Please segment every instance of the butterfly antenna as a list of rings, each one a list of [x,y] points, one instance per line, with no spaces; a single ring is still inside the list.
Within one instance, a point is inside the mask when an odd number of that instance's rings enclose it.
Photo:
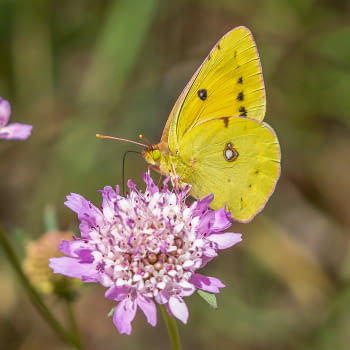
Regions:
[[[142,134],[140,134],[139,137],[139,139],[143,140],[149,145],[147,146],[152,146],[153,144],[151,141]]]
[[[126,157],[128,153],[133,153],[140,154],[140,152],[131,150],[127,151],[126,151],[123,156],[122,169],[122,193],[124,197],[125,195],[125,167]]]
[[[126,139],[122,138],[114,137],[105,135],[97,134],[96,135],[97,138],[106,139],[110,139],[118,141],[126,142],[134,144],[141,146],[145,148],[149,148],[149,145],[148,145],[131,140]]]

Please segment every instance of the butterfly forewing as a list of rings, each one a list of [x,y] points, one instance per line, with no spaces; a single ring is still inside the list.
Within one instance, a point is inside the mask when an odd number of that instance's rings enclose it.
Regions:
[[[245,116],[262,121],[265,115],[265,92],[259,56],[251,32],[246,27],[237,27],[222,37],[196,72],[181,94],[171,112],[162,137],[162,141],[168,142],[170,151],[175,152],[185,134],[196,125],[204,121],[226,116]]]
[[[246,117],[230,117],[216,119],[204,122],[191,129],[183,138],[179,146],[179,162],[187,171],[183,173],[182,181],[192,184],[191,194],[198,199],[214,192],[214,200],[210,206],[214,209],[219,209],[225,205],[235,219],[242,222],[250,221],[254,216],[262,210],[273,191],[278,180],[280,172],[280,150],[277,138],[273,130],[266,124]]]

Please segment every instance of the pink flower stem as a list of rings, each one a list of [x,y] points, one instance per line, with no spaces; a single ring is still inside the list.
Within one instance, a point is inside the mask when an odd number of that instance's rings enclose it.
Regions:
[[[61,339],[66,343],[72,345],[75,349],[80,350],[84,350],[80,343],[77,341],[76,337],[65,330],[43,301],[40,294],[37,291],[31,284],[21,268],[21,265],[9,241],[5,232],[0,228],[0,242],[10,263],[14,269],[22,285],[26,291],[31,301],[38,311],[46,321]]]
[[[167,328],[169,338],[172,348],[172,350],[181,350],[182,348],[181,341],[176,321],[172,316],[170,316],[166,309],[164,305],[159,305],[163,318]]]

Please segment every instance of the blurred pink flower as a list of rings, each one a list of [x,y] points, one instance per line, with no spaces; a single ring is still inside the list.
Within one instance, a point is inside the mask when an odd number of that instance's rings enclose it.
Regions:
[[[100,210],[79,194],[70,194],[65,204],[77,214],[80,221],[81,238],[77,238],[73,241],[63,241],[58,248],[69,257],[50,258],[50,266],[54,272],[81,279],[85,282],[98,282],[108,289],[105,294],[106,298],[118,301],[113,317],[114,323],[120,333],[130,334],[132,330],[132,323],[138,307],[143,311],[149,324],[156,326],[157,316],[155,303],[164,304],[168,312],[186,324],[188,317],[188,310],[183,298],[191,295],[198,289],[217,294],[224,285],[219,279],[198,274],[197,270],[203,267],[217,255],[217,250],[228,248],[241,241],[241,234],[224,232],[232,224],[230,215],[224,208],[214,211],[208,208],[214,196],[210,195],[187,206],[185,202],[190,188],[189,185],[179,192],[168,190],[166,180],[160,190],[146,172],[144,179],[146,186],[145,192],[139,191],[129,179],[128,185],[130,192],[125,198],[120,195],[118,185],[115,190],[108,186],[101,191],[103,200]]]
[[[13,139],[24,140],[28,138],[31,134],[32,126],[27,124],[15,123],[8,124],[11,112],[11,108],[10,103],[6,100],[0,97],[0,139]]]

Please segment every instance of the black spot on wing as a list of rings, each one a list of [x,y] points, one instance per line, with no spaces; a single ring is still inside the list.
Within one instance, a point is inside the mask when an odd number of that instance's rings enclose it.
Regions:
[[[243,84],[243,77],[242,76],[238,78],[237,83],[239,84]]]
[[[238,115],[241,116],[247,116],[247,112],[248,113],[245,107],[243,106],[242,105],[239,109],[240,114]]]
[[[197,91],[198,97],[203,101],[207,99],[207,90],[205,89],[201,89]]]
[[[240,209],[243,209],[244,205],[243,199],[244,198],[240,197]]]
[[[241,92],[239,92],[236,98],[238,101],[243,101],[244,99],[244,94],[242,90]]]

